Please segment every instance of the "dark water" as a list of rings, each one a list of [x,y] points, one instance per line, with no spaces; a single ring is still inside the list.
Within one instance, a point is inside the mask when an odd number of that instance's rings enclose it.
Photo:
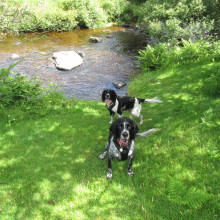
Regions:
[[[139,32],[119,26],[102,29],[90,30],[75,30],[70,32],[60,33],[38,33],[26,34],[19,36],[8,36],[4,41],[0,42],[0,68],[7,67],[16,61],[12,57],[13,53],[25,58],[22,62],[16,65],[13,69],[14,72],[18,72],[31,78],[35,76],[42,81],[42,85],[46,86],[50,83],[56,83],[65,96],[70,97],[74,97],[78,99],[95,100],[100,100],[100,92],[105,88],[109,88],[116,89],[111,82],[120,81],[128,82],[131,76],[133,76],[137,71],[134,58],[137,54],[137,50],[143,48],[143,45],[146,40],[146,36]],[[56,69],[52,59],[53,52],[64,51],[70,51],[68,50],[80,51],[85,54],[84,63],[80,66],[70,71],[60,71]],[[90,43],[88,39],[92,36],[97,36],[102,38],[101,43]],[[123,95],[127,93],[127,86],[117,91],[118,95]]]

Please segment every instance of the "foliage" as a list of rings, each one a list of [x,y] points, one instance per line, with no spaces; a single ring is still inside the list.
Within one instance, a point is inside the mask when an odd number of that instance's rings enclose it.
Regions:
[[[0,32],[8,32],[12,31],[17,32],[24,31],[29,32],[27,31],[35,30],[35,26],[36,20],[34,15],[31,10],[29,6],[25,4],[21,6],[19,6],[15,4],[9,4],[6,0],[2,0],[0,3]]]
[[[36,10],[36,15],[35,13],[36,19],[36,24],[35,28],[39,31],[69,31],[77,27],[78,22],[76,20],[77,14],[78,12],[77,11],[73,9],[68,11],[60,11],[55,8],[51,8],[51,10],[45,11],[43,14],[41,9]]]
[[[155,44],[154,47],[148,45],[144,50],[140,50],[138,59],[140,63],[139,67],[144,71],[151,69],[151,70],[172,63],[178,63],[182,64],[182,63],[194,61],[213,60],[219,60],[220,58],[219,54],[220,54],[220,41],[212,42],[205,41],[201,39],[200,41],[195,42],[182,40],[182,46],[176,46],[172,47],[169,43],[165,43]]]
[[[126,0],[115,0],[110,2],[106,0],[74,0],[76,1],[68,0],[58,0],[54,1],[50,0],[46,1],[40,1],[34,0],[30,1],[20,0],[13,0],[9,2],[3,0],[0,4],[0,8],[2,12],[0,15],[0,23],[1,27],[0,31],[8,32],[9,31],[25,32],[38,31],[68,31],[77,27],[81,27],[94,28],[106,26],[110,22],[115,22],[121,18],[125,10],[130,3]]]
[[[170,200],[174,202],[175,203],[183,205],[187,205],[192,208],[199,208],[203,203],[207,201],[209,197],[207,193],[194,187],[187,188],[182,182],[175,180],[171,179],[168,188],[169,190]]]
[[[0,98],[1,106],[8,106],[22,101],[31,102],[37,99],[40,94],[41,94],[43,90],[39,88],[41,87],[40,86],[39,82],[35,81],[30,81],[24,76],[17,74],[14,77],[10,74],[12,74],[11,69],[18,63],[14,63],[16,64],[11,65],[7,68],[4,68],[0,69]]]
[[[151,35],[152,41],[157,42],[169,42],[173,44],[177,44],[179,39],[183,38],[187,40],[191,39],[193,40],[197,40],[201,38],[209,38],[210,33],[214,32],[219,30],[219,2],[215,0],[204,1],[202,0],[195,0],[191,1],[185,0],[171,1],[173,0],[159,1],[149,0],[142,4],[138,8],[134,10],[134,14],[136,14],[138,18],[138,22],[142,24],[148,24],[146,31]]]
[[[7,68],[0,68],[0,110],[3,115],[10,115],[7,119],[8,124],[22,119],[28,115],[35,114],[43,116],[55,108],[59,106],[66,106],[70,100],[64,99],[62,93],[57,90],[55,85],[52,84],[42,88],[40,80],[39,82],[36,78],[29,80],[26,76],[20,75],[18,72],[17,74],[11,71],[14,66],[18,64],[18,62],[11,65]],[[14,112],[12,117],[8,112],[12,108],[18,108],[19,111]]]
[[[146,172],[150,172],[153,178],[159,179],[158,181],[165,189],[168,200],[175,204],[181,205],[181,218],[197,218],[192,215],[193,210],[199,210],[209,207],[210,211],[214,207],[218,209],[215,203],[218,203],[217,192],[218,191],[216,187],[219,165],[217,165],[219,158],[219,115],[220,99],[219,101],[220,81],[220,66],[219,51],[219,42],[214,45],[201,41],[196,43],[188,42],[184,42],[185,47],[180,48],[174,53],[175,49],[167,50],[165,44],[160,45],[160,50],[164,51],[160,57],[161,65],[154,71],[150,71],[146,68],[143,73],[133,79],[129,85],[130,95],[140,97],[152,97],[158,94],[165,102],[160,108],[160,113],[152,113],[159,107],[152,107],[149,113],[158,123],[158,127],[162,128],[162,133],[159,139],[154,138],[156,142],[149,152],[146,164],[153,160],[155,169],[155,159],[158,163],[158,173],[151,172],[152,165],[146,168]],[[168,163],[165,167],[160,165],[161,160]],[[158,55],[159,49],[155,48]],[[207,171],[213,168],[212,172]],[[160,122],[162,117],[164,122]]]

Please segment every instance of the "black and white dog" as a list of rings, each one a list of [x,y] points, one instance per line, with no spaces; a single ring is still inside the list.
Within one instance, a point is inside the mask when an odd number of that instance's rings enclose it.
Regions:
[[[108,167],[107,176],[108,180],[113,178],[112,171],[112,160],[115,158],[121,161],[128,159],[128,174],[129,176],[133,176],[132,165],[132,161],[134,156],[135,148],[135,143],[134,141],[136,137],[145,137],[152,133],[156,131],[156,129],[154,128],[142,133],[138,133],[138,127],[136,123],[132,120],[128,118],[119,118],[111,125],[109,131],[110,129],[109,137],[105,147],[105,151],[100,155],[97,157],[102,160],[108,155]]]
[[[117,96],[116,92],[113,90],[104,90],[102,93],[102,101],[106,103],[106,106],[107,108],[110,112],[111,119],[109,123],[111,124],[113,121],[114,116],[115,112],[117,114],[119,118],[122,117],[122,111],[125,110],[129,110],[132,117],[135,116],[140,118],[140,124],[144,123],[143,122],[143,116],[141,115],[141,111],[142,107],[141,104],[142,102],[155,103],[162,103],[162,101],[156,98],[156,97],[152,99],[142,99],[134,97],[122,96],[124,97]]]

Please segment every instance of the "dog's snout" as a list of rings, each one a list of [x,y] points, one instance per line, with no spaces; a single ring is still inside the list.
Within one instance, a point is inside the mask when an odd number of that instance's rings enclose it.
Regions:
[[[128,132],[123,132],[122,135],[125,139],[126,138],[128,137]]]
[[[110,95],[108,94],[106,94],[106,98],[110,98]]]

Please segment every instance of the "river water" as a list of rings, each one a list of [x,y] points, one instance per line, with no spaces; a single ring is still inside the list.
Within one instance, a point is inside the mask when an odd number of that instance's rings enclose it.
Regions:
[[[119,95],[125,95],[127,92],[127,86],[117,90],[111,82],[122,81],[127,83],[132,76],[138,71],[134,59],[137,54],[138,49],[142,49],[146,41],[146,36],[139,31],[119,26],[90,30],[74,30],[70,32],[60,33],[55,32],[49,33],[30,33],[17,36],[8,36],[5,40],[0,42],[0,68],[6,67],[17,61],[12,57],[15,53],[24,59],[12,69],[14,72],[26,75],[29,79],[36,76],[38,80],[42,81],[42,85],[46,86],[50,83],[55,83],[66,97],[73,97],[77,99],[94,100],[100,100],[100,93],[104,88],[115,89]],[[53,62],[52,56],[53,52],[64,51],[69,51],[72,50],[86,54],[83,58],[84,62],[81,66],[69,71],[63,71],[57,70]],[[88,39],[92,36],[97,36],[102,38],[101,43],[90,43]]]

